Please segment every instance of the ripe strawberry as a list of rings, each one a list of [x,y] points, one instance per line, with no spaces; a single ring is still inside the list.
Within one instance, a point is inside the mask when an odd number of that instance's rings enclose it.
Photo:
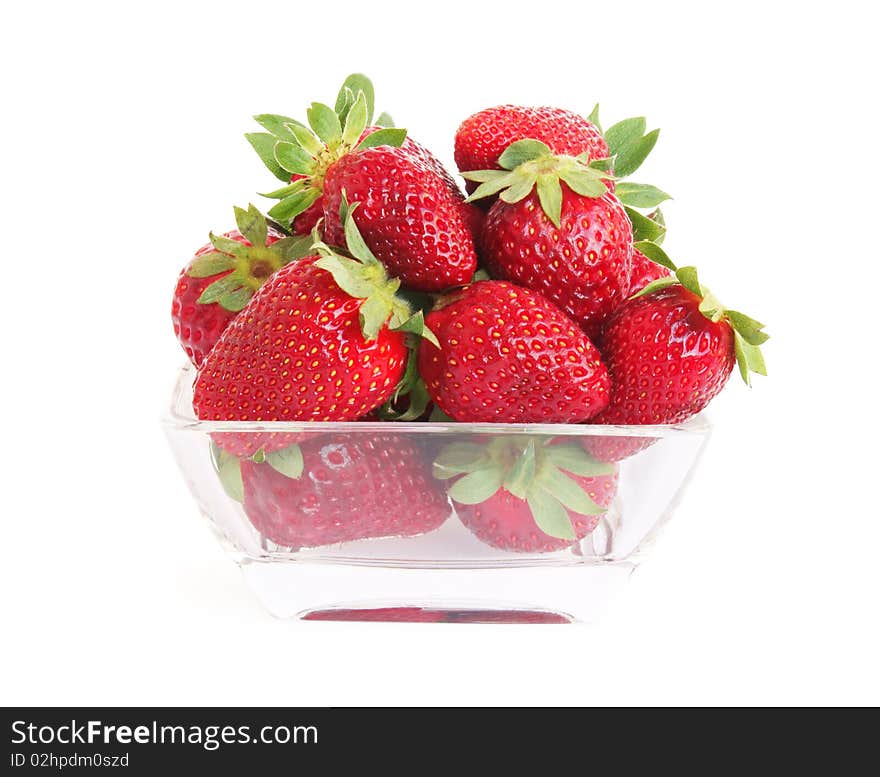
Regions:
[[[434,464],[434,477],[452,481],[448,492],[454,503],[460,520],[481,540],[492,547],[517,552],[552,552],[569,546],[593,531],[616,494],[618,470],[616,465],[598,462],[586,454],[578,443],[553,438],[500,436],[483,443],[470,441],[452,443],[440,452]]]
[[[575,423],[589,419],[607,405],[609,385],[607,373],[598,351],[574,323],[540,294],[502,281],[479,281],[441,301],[441,306],[426,317],[426,324],[437,337],[440,345],[423,342],[418,354],[418,368],[431,398],[444,413],[458,421],[472,422],[551,423]]]
[[[316,244],[316,253],[278,271],[253,297],[245,314],[232,321],[200,370],[194,388],[194,408],[199,419],[223,421],[329,421],[358,419],[388,400],[402,376],[407,358],[406,332],[422,334],[422,313],[413,316],[407,303],[395,295],[400,282],[389,279],[377,259],[366,249],[346,206],[346,236],[353,259],[336,253],[323,243]],[[262,449],[266,452],[286,446],[293,440],[288,433],[217,433],[214,438],[228,452],[250,455]]]
[[[276,544],[295,549],[333,544],[367,538],[417,535],[437,529],[450,515],[451,510],[443,490],[431,476],[430,467],[423,453],[413,441],[405,436],[365,433],[312,436],[298,445],[299,466],[293,469],[277,465],[271,453],[263,464],[247,459],[240,461],[244,510],[259,533]]]
[[[413,289],[433,292],[469,282],[476,269],[476,253],[469,227],[474,222],[462,194],[449,174],[429,151],[406,137],[406,130],[388,127],[370,127],[372,87],[361,82],[359,91],[344,87],[335,109],[314,102],[307,113],[311,129],[284,117],[256,117],[277,130],[271,158],[266,148],[261,154],[270,169],[282,171],[281,176],[292,176],[290,184],[266,195],[280,200],[268,213],[296,230],[305,229],[316,221],[315,207],[320,203],[325,221],[325,236],[329,243],[340,243],[343,232],[338,210],[343,195],[362,204],[356,218],[366,244],[394,276]]]
[[[468,283],[476,270],[476,253],[461,199],[451,195],[446,182],[432,169],[399,149],[385,146],[358,150],[346,155],[327,170],[324,186],[324,210],[327,240],[337,241],[341,228],[338,216],[338,206],[343,192],[361,203],[356,220],[367,244],[393,276],[397,277],[408,287],[424,291],[438,291]]]
[[[485,263],[491,274],[541,292],[570,316],[592,337],[599,332],[603,321],[624,298],[628,288],[633,241],[631,224],[620,202],[605,187],[606,173],[588,166],[583,159],[551,155],[548,147],[539,141],[523,140],[512,145],[499,157],[503,170],[468,173],[468,177],[482,182],[471,199],[502,193],[487,215],[482,240]]]
[[[615,311],[605,328],[601,343],[612,381],[611,404],[592,422],[611,424],[672,424],[681,422],[703,409],[724,386],[736,361],[744,381],[749,384],[749,372],[767,374],[759,346],[769,338],[762,330],[764,325],[739,312],[725,309],[705,287],[701,286],[694,267],[678,268],[674,275],[656,280]]]
[[[247,211],[235,207],[235,216],[239,229],[217,236],[211,234],[210,243],[200,248],[178,278],[172,301],[172,320],[175,333],[193,364],[200,366],[229,323],[247,303],[253,294],[273,273],[305,251],[306,245],[269,228],[264,217],[251,205]]]
[[[532,108],[509,105],[503,105],[481,111],[464,120],[456,132],[454,154],[455,162],[461,172],[492,169],[499,169],[499,157],[515,141],[533,138],[546,144],[552,153],[574,156],[585,154],[592,160],[609,158],[609,148],[599,128],[590,121],[570,111],[549,107]],[[475,185],[469,182],[467,191],[473,191]]]

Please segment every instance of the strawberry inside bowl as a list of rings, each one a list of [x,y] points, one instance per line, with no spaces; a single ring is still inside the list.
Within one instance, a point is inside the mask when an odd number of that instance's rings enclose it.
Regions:
[[[671,425],[517,424],[363,420],[350,422],[237,422],[197,420],[192,408],[195,367],[183,368],[163,424],[177,462],[200,509],[264,606],[274,615],[312,620],[545,623],[593,620],[635,569],[679,501],[709,437],[710,427],[702,415]]]

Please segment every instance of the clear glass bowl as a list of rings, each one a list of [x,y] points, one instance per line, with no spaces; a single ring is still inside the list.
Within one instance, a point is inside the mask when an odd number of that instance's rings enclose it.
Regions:
[[[192,409],[193,368],[183,368],[163,424],[178,463],[200,509],[262,603],[273,615],[314,620],[384,620],[441,622],[510,622],[549,623],[593,620],[631,574],[677,506],[709,436],[710,426],[701,415],[681,425],[653,426],[528,425],[376,422],[302,423],[206,422],[195,419]],[[477,507],[460,504],[447,497],[447,489],[462,477],[460,461],[524,450],[530,444],[540,458],[552,457],[572,483],[564,459],[585,449],[596,463],[595,477],[574,477],[598,508],[585,516],[568,512],[579,540],[557,540],[543,533],[531,522],[511,529],[510,514],[522,515],[522,502],[507,494],[508,507],[494,498]],[[301,457],[279,454],[258,463],[222,449],[257,450],[268,440],[296,441]],[[619,463],[601,463],[627,454]]]

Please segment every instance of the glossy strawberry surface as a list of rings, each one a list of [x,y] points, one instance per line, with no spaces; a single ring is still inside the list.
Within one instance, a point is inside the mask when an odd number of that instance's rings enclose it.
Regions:
[[[172,300],[172,321],[175,334],[192,362],[196,367],[200,366],[227,326],[238,313],[223,308],[219,303],[200,304],[198,300],[204,290],[215,281],[230,272],[225,271],[216,275],[203,278],[191,278],[188,273],[193,261],[215,250],[213,246],[209,243],[199,249],[178,277]],[[252,245],[238,230],[224,233],[223,237],[233,240],[247,246]],[[271,231],[266,244],[271,245],[282,236]]]
[[[440,350],[425,340],[420,346],[418,367],[431,398],[446,414],[458,421],[483,422],[520,422],[573,423],[586,420],[600,411],[608,402],[608,375],[597,349],[574,323],[540,294],[503,281],[480,281],[446,299],[441,307],[427,315],[426,323],[440,341]]]
[[[317,257],[308,257],[277,272],[254,296],[245,311],[231,323],[199,371],[194,390],[194,408],[199,419],[230,421],[337,421],[357,419],[385,402],[392,394],[404,370],[407,351],[402,333],[381,329],[376,340],[366,341],[360,329],[359,312],[362,301],[343,293],[328,272],[314,265]],[[285,435],[242,435],[240,448],[229,437],[216,441],[231,452],[253,452],[262,446],[266,451],[285,446],[291,438]]]
[[[611,402],[605,410],[592,420],[596,423],[619,424],[665,424],[681,422],[703,409],[726,384],[735,362],[734,331],[726,320],[712,322],[699,311],[700,297],[680,285],[674,285],[627,301],[613,315],[606,325],[600,346],[611,376]]]
[[[611,192],[596,198],[578,195],[562,184],[562,203],[560,227],[556,227],[543,210],[535,190],[515,204],[499,200],[489,209],[482,233],[483,260],[492,275],[540,292],[576,321],[591,336],[597,335],[605,318],[625,299],[629,284],[632,250],[632,227],[622,206]]]
[[[545,534],[537,525],[527,501],[512,494],[502,487],[490,498],[478,504],[465,504],[455,503],[456,513],[463,524],[479,539],[488,545],[502,550],[518,552],[551,552],[563,549],[586,536],[596,528],[600,519],[599,515],[582,515],[567,509],[576,536],[574,540],[563,539]],[[608,508],[616,494],[618,474],[615,470],[613,474],[590,477],[571,475],[571,479],[598,505]]]
[[[454,155],[459,171],[498,169],[498,157],[513,142],[529,138],[541,141],[548,145],[553,153],[576,156],[587,151],[591,159],[601,159],[609,156],[608,145],[598,128],[582,116],[563,109],[548,107],[526,107],[510,105],[503,105],[481,111],[469,117],[461,124],[456,133]],[[475,185],[468,182],[468,190],[472,191]]]
[[[451,515],[451,509],[443,490],[432,477],[426,456],[413,441],[405,436],[366,433],[313,436],[300,444],[303,460],[303,474],[296,480],[280,473],[267,463],[257,464],[245,459],[241,464],[245,512],[261,535],[282,546],[293,548],[320,546],[367,538],[417,535],[436,529]]]
[[[343,190],[350,202],[360,203],[353,216],[366,243],[392,276],[398,278],[409,288],[425,291],[438,291],[469,282],[477,266],[474,242],[463,212],[461,198],[452,192],[447,181],[427,163],[403,149],[381,146],[349,153],[328,168],[324,186],[325,237],[328,243],[341,244],[343,237],[339,211]]]

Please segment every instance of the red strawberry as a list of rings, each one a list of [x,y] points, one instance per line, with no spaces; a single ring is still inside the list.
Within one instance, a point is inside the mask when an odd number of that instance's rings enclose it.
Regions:
[[[700,285],[694,267],[684,267],[677,270],[675,275],[657,280],[619,308],[607,323],[601,343],[612,381],[611,404],[592,422],[612,424],[672,424],[681,422],[703,409],[725,385],[734,364],[738,363],[743,380],[749,383],[749,372],[767,374],[759,347],[768,337],[762,330],[764,325],[738,312],[725,309],[709,291]]]
[[[204,363],[195,383],[193,406],[199,419],[226,421],[329,421],[358,419],[383,403],[392,395],[403,374],[407,358],[405,331],[421,333],[422,315],[412,316],[408,304],[395,296],[400,282],[388,279],[380,263],[366,250],[350,216],[346,211],[348,245],[355,258],[339,255],[324,244],[317,244],[317,253],[279,270],[253,297],[245,314],[232,322]],[[280,448],[292,442],[289,434],[225,433],[214,438],[226,450],[243,455]]]
[[[367,244],[394,277],[398,277],[406,286],[423,291],[436,291],[469,283],[476,269],[476,256],[474,242],[465,219],[462,201],[450,193],[447,183],[434,170],[399,149],[385,146],[358,150],[346,155],[328,169],[324,185],[324,210],[327,240],[337,241],[341,230],[338,210],[342,193],[361,203],[356,220]]]
[[[554,156],[545,144],[532,140],[523,140],[513,144],[499,157],[503,171],[484,171],[467,175],[482,182],[472,199],[503,192],[488,213],[483,232],[484,261],[491,274],[541,292],[575,320],[592,337],[599,332],[603,321],[624,298],[628,288],[633,241],[631,224],[620,202],[605,187],[606,174],[575,158]]]
[[[608,376],[598,351],[574,323],[540,294],[502,281],[479,281],[441,302],[441,307],[427,315],[426,324],[437,337],[440,345],[424,342],[419,350],[418,368],[431,398],[444,413],[458,421],[472,422],[551,423],[573,423],[586,420],[604,408],[608,400]]]
[[[251,205],[248,211],[234,208],[239,229],[219,236],[211,235],[211,242],[200,248],[179,276],[172,301],[172,320],[175,333],[193,364],[200,366],[227,326],[269,276],[290,261],[303,253],[305,246],[302,241],[294,241],[269,228],[264,217]]]
[[[315,206],[320,202],[325,222],[325,237],[331,243],[339,243],[343,232],[338,210],[343,196],[362,203],[356,218],[366,244],[395,277],[411,288],[424,291],[436,291],[470,282],[476,268],[474,241],[468,228],[473,221],[463,202],[463,196],[449,174],[430,152],[406,137],[406,130],[388,127],[368,128],[372,112],[372,85],[362,79],[341,94],[335,109],[314,102],[308,112],[310,128],[283,117],[256,117],[276,130],[276,141],[269,157],[264,138],[256,142],[250,138],[269,168],[291,176],[292,183],[266,195],[280,200],[268,214],[298,230],[315,222]]]
[[[464,197],[455,181],[439,160],[427,149],[407,136],[400,146],[400,151],[433,170],[441,177],[454,198],[463,201]],[[306,210],[294,217],[291,223],[290,230],[293,235],[309,235],[324,215],[324,196],[319,196]],[[366,137],[384,128],[378,126],[369,126],[362,132],[358,142],[362,142]],[[464,205],[466,221],[470,224],[475,217],[470,214],[470,210],[480,211],[475,205]],[[293,174],[290,178],[291,183],[308,180],[308,176]]]
[[[596,461],[587,455],[578,443],[551,438],[499,436],[486,443],[468,442],[452,443],[439,453],[434,465],[435,478],[453,480],[449,492],[461,522],[486,544],[504,550],[520,552],[552,552],[569,546],[593,531],[615,496],[617,485],[617,466]]]
[[[365,433],[311,437],[299,445],[300,466],[292,471],[283,465],[277,469],[270,453],[265,463],[257,464],[247,459],[241,461],[244,510],[259,533],[278,545],[293,548],[320,546],[367,538],[416,535],[435,530],[450,516],[451,510],[443,491],[432,477],[424,454],[410,438],[398,435]]]
[[[500,169],[498,162],[500,156],[513,142],[529,138],[543,141],[553,153],[574,156],[586,153],[591,160],[604,159],[609,156],[609,147],[597,126],[581,116],[566,110],[549,107],[532,108],[509,105],[503,105],[481,111],[471,116],[462,123],[456,132],[454,156],[459,170],[463,172],[492,169]],[[468,191],[473,191],[476,185],[468,183]]]

